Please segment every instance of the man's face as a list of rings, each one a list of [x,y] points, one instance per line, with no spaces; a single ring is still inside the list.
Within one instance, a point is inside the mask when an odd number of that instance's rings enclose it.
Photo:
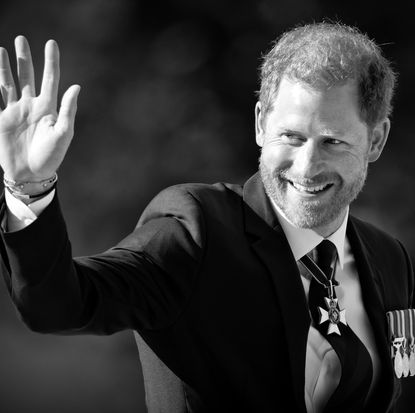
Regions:
[[[368,163],[378,158],[386,141],[390,122],[386,119],[370,130],[359,114],[357,87],[354,81],[325,90],[316,90],[303,83],[283,77],[271,109],[264,119],[259,102],[256,108],[256,132],[257,142],[262,148],[260,160],[260,172],[267,193],[274,201],[287,218],[297,227],[313,229],[325,237],[336,230],[343,220],[347,207],[356,197],[364,185]]]

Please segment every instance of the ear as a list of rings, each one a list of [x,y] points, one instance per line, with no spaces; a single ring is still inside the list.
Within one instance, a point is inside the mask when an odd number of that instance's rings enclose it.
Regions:
[[[375,162],[380,156],[386,143],[389,134],[390,128],[390,119],[386,118],[380,122],[373,128],[369,143],[370,145],[368,154],[368,158],[369,162]]]
[[[265,122],[264,115],[261,109],[261,103],[257,102],[255,106],[255,124],[256,142],[258,146],[262,147],[264,143],[265,138],[265,134],[263,126]]]

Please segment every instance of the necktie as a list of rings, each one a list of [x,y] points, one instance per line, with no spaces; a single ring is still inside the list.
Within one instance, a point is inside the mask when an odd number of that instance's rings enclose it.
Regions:
[[[364,411],[365,402],[370,386],[372,378],[372,364],[370,356],[366,348],[346,322],[345,310],[339,308],[335,292],[334,286],[339,284],[335,281],[335,271],[337,259],[337,251],[333,243],[328,240],[323,240],[317,247],[317,258],[316,263],[307,256],[302,258],[301,261],[312,275],[309,293],[309,307],[316,328],[328,341],[338,355],[342,370],[339,385],[329,400],[324,412],[359,412]]]

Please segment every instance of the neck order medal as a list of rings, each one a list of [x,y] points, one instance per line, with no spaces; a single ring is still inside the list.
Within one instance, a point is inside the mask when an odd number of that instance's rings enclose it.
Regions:
[[[347,326],[346,317],[346,309],[339,309],[338,300],[335,296],[334,287],[339,285],[337,281],[334,279],[334,275],[337,263],[337,253],[331,265],[331,274],[328,278],[318,265],[307,255],[303,256],[300,261],[318,284],[326,288],[327,292],[327,297],[324,297],[325,309],[319,306],[318,305],[319,317],[319,324],[322,324],[328,321],[329,322],[327,334],[336,334],[341,335],[339,327],[339,322]]]
[[[333,285],[331,280],[329,280],[330,286],[328,289],[328,297],[324,298],[327,310],[322,308],[323,307],[318,307],[319,312],[320,316],[319,324],[323,324],[324,322],[329,321],[327,333],[328,334],[336,333],[335,334],[341,335],[338,325],[340,323],[347,325],[346,318],[346,309],[340,309],[338,303],[338,299],[333,297]]]

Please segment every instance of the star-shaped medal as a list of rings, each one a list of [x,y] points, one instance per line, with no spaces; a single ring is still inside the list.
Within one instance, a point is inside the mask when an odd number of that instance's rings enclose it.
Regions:
[[[327,334],[335,333],[341,335],[338,325],[339,321],[345,325],[347,325],[345,312],[347,311],[345,309],[341,310],[338,305],[338,298],[330,298],[324,297],[325,301],[328,311],[318,306],[318,309],[320,314],[320,318],[319,325],[329,320],[329,324]]]

